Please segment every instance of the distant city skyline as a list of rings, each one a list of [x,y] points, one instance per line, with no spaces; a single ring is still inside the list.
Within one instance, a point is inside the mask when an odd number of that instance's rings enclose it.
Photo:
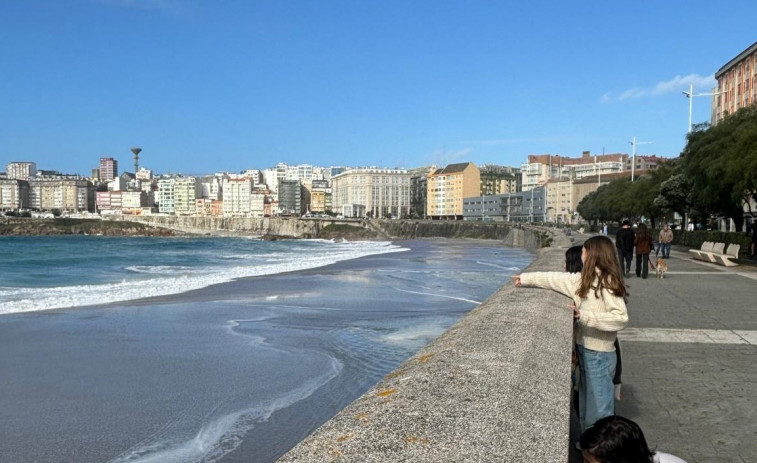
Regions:
[[[681,91],[710,92],[715,83],[713,73],[756,40],[753,25],[757,4],[744,1],[730,2],[727,14],[713,14],[710,2],[637,2],[632,6],[535,2],[513,6],[500,2],[345,2],[227,2],[156,0],[8,0],[0,5],[0,166],[16,160],[36,162],[39,169],[89,176],[101,157],[115,157],[124,172],[132,170],[132,146],[141,146],[140,166],[161,173],[203,174],[268,168],[278,163],[412,168],[466,161],[518,166],[531,154],[557,154],[574,158],[584,151],[631,154],[630,140],[654,143],[637,146],[637,153],[676,157],[684,146],[688,124],[688,101]],[[693,123],[710,121],[710,98],[705,96],[693,100]]]

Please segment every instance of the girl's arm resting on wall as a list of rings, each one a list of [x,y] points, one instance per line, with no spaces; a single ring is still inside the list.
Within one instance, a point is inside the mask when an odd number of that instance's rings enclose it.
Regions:
[[[628,315],[624,299],[613,295],[608,290],[602,290],[601,295],[608,310],[604,312],[584,310],[582,310],[578,321],[581,325],[599,329],[603,331],[620,331],[628,324]]]
[[[577,288],[577,283],[580,279],[580,273],[552,272],[530,272],[520,274],[520,281],[523,286],[528,286],[551,289],[571,298],[575,298],[575,292]]]

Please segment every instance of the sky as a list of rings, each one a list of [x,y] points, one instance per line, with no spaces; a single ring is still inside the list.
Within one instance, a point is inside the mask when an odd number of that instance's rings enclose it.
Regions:
[[[11,161],[34,161],[38,168],[88,176],[104,156],[117,158],[120,171],[133,171],[132,146],[141,146],[140,165],[159,173],[203,174],[269,168],[279,162],[325,166],[369,166],[409,168],[462,162],[520,166],[531,153],[577,157],[583,153],[632,153],[631,139],[637,137],[636,153],[676,158],[685,145],[690,103],[681,92],[693,85],[695,93],[712,92],[715,71],[756,41],[757,1],[730,1],[716,8],[711,1],[566,2],[562,1],[321,0],[1,0],[0,5],[0,171]],[[710,121],[710,96],[693,98],[693,123]]]

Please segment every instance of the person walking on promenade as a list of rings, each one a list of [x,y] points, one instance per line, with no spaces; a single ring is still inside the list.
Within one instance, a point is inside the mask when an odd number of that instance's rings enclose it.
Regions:
[[[633,258],[634,240],[635,235],[628,220],[623,220],[621,229],[616,234],[616,245],[618,258],[621,273],[625,272],[625,275],[628,276],[630,272],[631,262]]]
[[[652,237],[647,226],[641,222],[637,228],[634,241],[634,245],[636,246],[636,276],[645,279],[648,277],[649,265],[649,255],[651,251],[652,241]]]
[[[588,239],[583,245],[582,254],[583,270],[579,273],[551,272],[529,272],[511,277],[516,287],[529,286],[551,289],[578,301],[580,305],[572,308],[575,322],[574,334],[580,375],[579,386],[579,417],[583,431],[600,418],[614,414],[614,389],[613,380],[617,361],[614,344],[618,331],[624,328],[628,322],[626,304],[627,292],[622,274],[619,268],[611,240],[602,234]]]
[[[752,230],[751,247],[750,258],[753,259],[757,258],[757,222],[753,222],[752,225]]]
[[[631,420],[617,415],[605,417],[599,420],[582,434],[579,441],[585,463],[613,463],[617,462],[650,463],[687,463],[674,455],[651,450],[639,425]]]
[[[659,245],[658,250],[662,252],[662,256],[664,259],[668,259],[670,254],[671,245],[674,237],[673,232],[670,228],[669,224],[665,223],[663,227],[658,234],[658,241]]]

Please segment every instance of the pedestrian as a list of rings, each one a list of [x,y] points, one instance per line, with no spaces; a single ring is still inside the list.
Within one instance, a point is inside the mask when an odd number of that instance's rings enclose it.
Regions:
[[[515,287],[532,286],[554,290],[579,302],[578,306],[572,307],[575,325],[574,334],[580,375],[579,386],[579,417],[583,431],[600,418],[614,414],[614,389],[613,380],[617,362],[614,344],[618,331],[624,328],[628,322],[626,304],[627,292],[622,274],[619,268],[611,240],[605,236],[594,236],[584,242],[582,252],[583,267],[581,273],[549,272],[529,272],[513,276]]]
[[[669,224],[665,223],[663,227],[658,234],[658,240],[659,246],[658,250],[662,252],[662,257],[668,260],[670,253],[671,246],[674,236],[672,229],[671,231]]]
[[[601,418],[582,434],[579,441],[585,463],[614,463],[618,462],[637,463],[687,463],[675,455],[654,451],[650,449],[639,425],[629,419],[616,415]]]
[[[633,256],[634,244],[634,239],[635,235],[628,220],[623,220],[621,229],[616,234],[616,245],[619,264],[621,273],[625,273],[625,276],[629,276]]]
[[[753,259],[757,258],[757,222],[753,222],[752,225],[752,233],[750,258]]]
[[[645,279],[648,277],[649,265],[649,255],[651,251],[652,241],[652,237],[647,226],[643,223],[640,223],[635,234],[634,244],[636,248],[636,276]]]

